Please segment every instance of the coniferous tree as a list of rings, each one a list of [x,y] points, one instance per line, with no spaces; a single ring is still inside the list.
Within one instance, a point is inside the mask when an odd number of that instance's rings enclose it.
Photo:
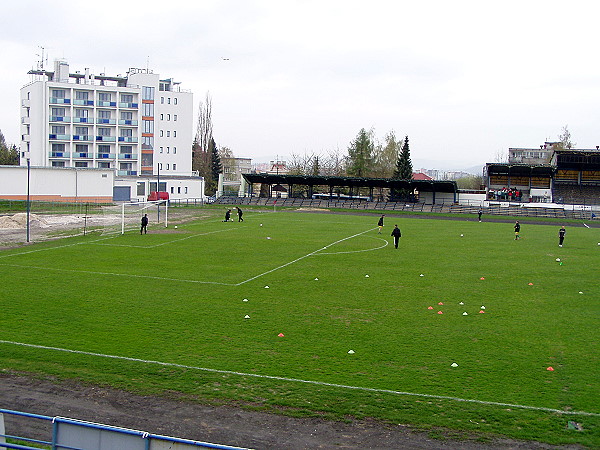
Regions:
[[[413,169],[410,156],[409,141],[408,136],[406,136],[403,143],[398,159],[394,173],[392,178],[402,180],[412,180]],[[405,189],[392,189],[390,195],[392,200],[410,200],[411,193]]]

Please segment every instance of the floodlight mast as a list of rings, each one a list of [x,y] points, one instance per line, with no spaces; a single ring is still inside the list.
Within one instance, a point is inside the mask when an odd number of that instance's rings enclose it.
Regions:
[[[27,169],[27,202],[26,213],[27,211],[26,218],[27,222],[26,233],[26,242],[29,243],[30,241],[30,172],[31,168],[30,161],[30,153],[28,152],[26,153]]]

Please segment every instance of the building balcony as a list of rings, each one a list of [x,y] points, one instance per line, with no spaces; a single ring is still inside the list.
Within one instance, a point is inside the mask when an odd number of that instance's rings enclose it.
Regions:
[[[92,137],[88,135],[73,135],[73,140],[80,141],[91,141],[92,139]]]
[[[119,159],[130,159],[128,160],[137,159],[138,154],[134,153],[120,153],[118,156]]]
[[[31,118],[29,117],[21,117],[21,123],[24,124],[30,124],[31,122]]]
[[[75,99],[73,102],[74,105],[83,106],[92,106],[94,105],[94,101],[92,100],[85,100]]]
[[[108,124],[115,125],[116,123],[116,119],[111,119],[97,118],[96,121],[97,124]]]
[[[115,154],[111,153],[97,153],[96,156],[97,159],[113,159],[115,158]]]
[[[25,142],[29,142],[31,138],[29,134],[24,134],[22,135],[21,136],[21,140]]]
[[[70,156],[70,152],[64,152],[52,151],[50,155],[50,158],[69,158]]]
[[[30,99],[22,99],[21,102],[21,106],[26,108],[30,107],[30,103],[31,103]]]
[[[69,122],[71,121],[71,117],[69,116],[50,116],[50,122]]]
[[[94,123],[94,119],[93,118],[83,117],[77,117],[73,118],[73,120],[74,123]]]
[[[136,143],[138,142],[138,138],[136,137],[124,137],[122,136],[118,138],[119,143],[120,142],[132,143]]]
[[[89,152],[72,152],[73,158],[78,158],[91,159],[93,156],[93,154]]]
[[[96,141],[109,142],[116,142],[116,137],[112,136],[96,136]]]
[[[118,176],[125,176],[130,175],[128,176],[133,176],[137,175],[137,171],[133,170],[118,170],[117,173]]]
[[[138,109],[138,103],[131,103],[123,102],[119,102],[119,108],[127,108]]]
[[[132,120],[122,119],[118,121],[119,126],[120,125],[124,125],[137,126],[138,124],[138,120]]]
[[[49,134],[49,140],[70,140],[70,135],[66,134]]]
[[[96,105],[100,107],[116,107],[116,102],[108,101],[97,101]]]
[[[51,97],[49,101],[50,104],[69,104],[71,103],[71,99],[65,98],[59,98]]]

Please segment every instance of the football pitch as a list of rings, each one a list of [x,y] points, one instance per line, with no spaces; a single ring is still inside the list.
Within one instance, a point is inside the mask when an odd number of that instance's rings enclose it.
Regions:
[[[152,224],[146,236],[134,230],[122,235],[93,234],[0,251],[0,271],[2,278],[0,328],[0,368],[81,380],[150,395],[174,395],[203,402],[235,404],[297,416],[317,415],[337,420],[370,417],[425,429],[442,428],[484,436],[498,435],[557,444],[576,443],[600,447],[600,407],[598,329],[600,314],[600,229],[568,224],[564,248],[558,248],[558,225],[522,225],[521,239],[515,242],[512,223],[419,219],[388,215],[381,235],[377,229],[378,215],[246,211],[242,222],[222,222],[221,212],[165,229]],[[403,233],[396,251],[390,234],[396,222]]]

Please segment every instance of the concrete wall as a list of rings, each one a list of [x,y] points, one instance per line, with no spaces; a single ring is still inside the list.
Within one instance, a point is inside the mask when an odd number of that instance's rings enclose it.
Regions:
[[[99,202],[111,202],[114,182],[114,170],[106,169],[87,169],[61,168],[31,167],[29,181],[31,200],[84,202],[88,201]],[[17,166],[0,166],[0,198],[4,199],[25,200],[27,196],[27,167]]]

